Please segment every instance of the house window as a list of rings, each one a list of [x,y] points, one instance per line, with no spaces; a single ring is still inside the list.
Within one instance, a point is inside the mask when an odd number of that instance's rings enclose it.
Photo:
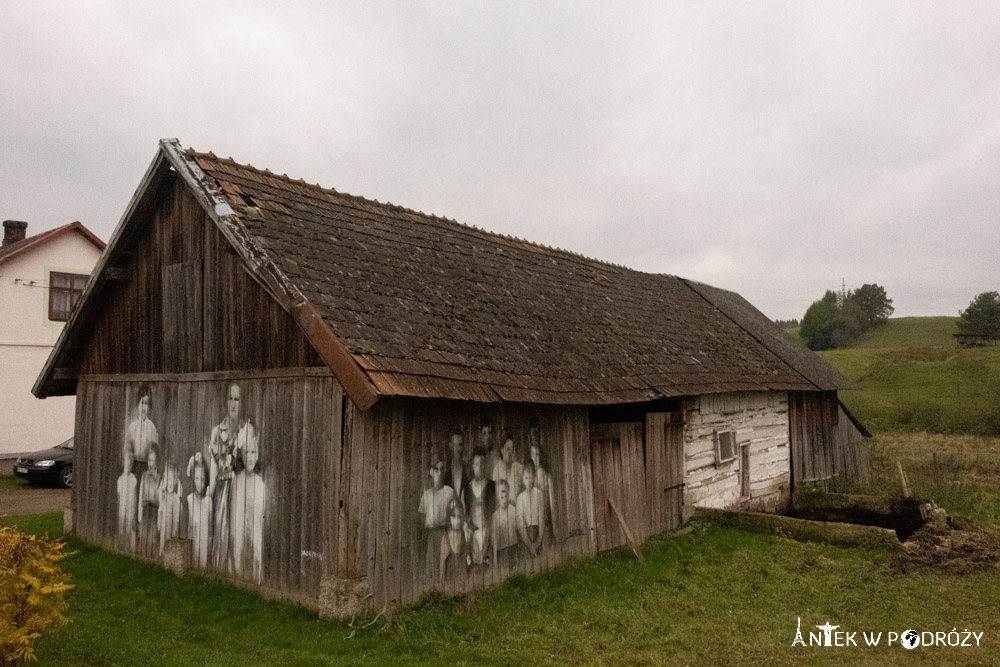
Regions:
[[[721,465],[732,461],[737,457],[738,449],[736,439],[736,434],[733,430],[732,431],[716,432],[715,436],[716,452],[716,465]]]
[[[89,276],[85,274],[76,274],[56,272],[50,272],[49,281],[49,320],[54,321],[67,321],[81,296]]]

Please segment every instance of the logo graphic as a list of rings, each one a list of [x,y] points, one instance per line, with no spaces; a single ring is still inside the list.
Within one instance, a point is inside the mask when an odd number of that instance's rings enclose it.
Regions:
[[[900,640],[904,647],[908,649],[913,649],[920,645],[920,637],[919,633],[911,629],[910,629],[902,633]]]

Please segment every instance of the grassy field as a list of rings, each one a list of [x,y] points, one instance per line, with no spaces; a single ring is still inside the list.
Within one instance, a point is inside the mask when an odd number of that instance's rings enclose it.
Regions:
[[[961,349],[953,337],[956,317],[925,317],[921,318],[896,318],[868,333],[853,347],[820,353],[836,368],[856,383],[858,389],[841,391],[841,398],[853,413],[874,431],[920,431],[988,435],[1000,435],[1000,346]]]
[[[1000,571],[961,576],[928,571],[902,575],[890,553],[795,542],[699,524],[687,534],[653,538],[645,547],[646,562],[640,565],[626,549],[609,552],[592,559],[567,563],[555,571],[532,578],[517,578],[494,590],[453,599],[437,598],[397,613],[390,621],[330,622],[296,606],[262,600],[228,584],[191,575],[179,579],[164,570],[72,541],[73,555],[64,562],[77,587],[71,595],[71,625],[39,642],[40,665],[268,665],[401,664],[891,664],[994,663],[1000,639],[996,600],[1000,598]],[[790,647],[799,617],[806,631],[829,620],[851,631],[949,631],[954,627],[985,633],[981,648],[922,648],[913,652],[894,646],[836,648]],[[59,535],[60,515],[24,516],[17,521],[24,530]]]

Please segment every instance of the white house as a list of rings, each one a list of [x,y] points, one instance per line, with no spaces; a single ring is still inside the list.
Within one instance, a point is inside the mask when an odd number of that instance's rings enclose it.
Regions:
[[[39,400],[32,395],[31,389],[105,246],[99,238],[78,221],[26,238],[27,222],[7,220],[3,223],[4,235],[0,253],[0,459],[13,454],[54,446],[73,435],[75,397],[69,396]]]

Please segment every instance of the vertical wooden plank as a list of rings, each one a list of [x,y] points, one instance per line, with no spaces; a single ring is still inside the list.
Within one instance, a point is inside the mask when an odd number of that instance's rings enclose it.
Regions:
[[[324,576],[335,576],[337,572],[339,548],[341,541],[340,525],[341,507],[341,463],[343,451],[343,393],[339,383],[331,379],[328,383],[330,395],[330,419],[325,439],[325,445],[328,449],[323,479],[324,484],[322,521],[324,526],[323,571]]]
[[[300,378],[291,382],[291,403],[290,408],[292,436],[288,443],[291,476],[289,480],[289,518],[301,517],[303,496],[303,471],[302,467],[304,396],[305,379]],[[289,536],[288,542],[289,580],[289,586],[296,591],[300,591],[303,567],[302,548],[302,524],[294,519],[288,522]]]
[[[404,549],[403,514],[412,510],[410,503],[411,499],[406,492],[405,473],[410,470],[406,465],[406,454],[404,450],[404,411],[397,401],[391,408],[391,419],[389,455],[391,468],[390,473],[390,481],[386,501],[389,506],[389,525],[390,535],[387,546],[389,564],[389,572],[386,582],[388,603],[392,606],[400,605],[403,598],[402,584],[408,571],[408,554]]]

